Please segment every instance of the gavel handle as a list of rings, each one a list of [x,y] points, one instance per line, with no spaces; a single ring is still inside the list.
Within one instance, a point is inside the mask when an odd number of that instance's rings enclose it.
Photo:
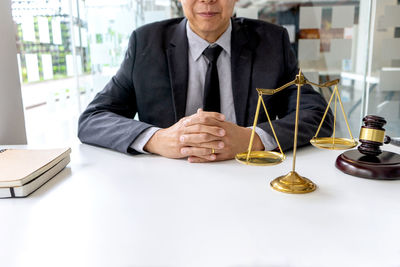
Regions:
[[[385,144],[391,144],[396,146],[400,146],[400,137],[390,137],[386,135],[384,141]]]

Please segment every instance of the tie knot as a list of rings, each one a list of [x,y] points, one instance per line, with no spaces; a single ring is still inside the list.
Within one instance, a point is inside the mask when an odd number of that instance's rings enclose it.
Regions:
[[[203,55],[211,62],[212,62],[216,61],[218,57],[222,51],[222,47],[218,45],[217,45],[213,47],[210,46],[206,48],[203,52]]]

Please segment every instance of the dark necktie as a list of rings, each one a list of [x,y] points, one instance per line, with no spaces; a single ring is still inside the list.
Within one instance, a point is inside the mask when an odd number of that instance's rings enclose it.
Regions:
[[[219,82],[217,66],[217,60],[223,48],[217,45],[215,46],[206,48],[203,52],[203,54],[209,61],[207,70],[206,75],[204,87],[203,106],[203,111],[209,111],[220,112],[220,101]]]

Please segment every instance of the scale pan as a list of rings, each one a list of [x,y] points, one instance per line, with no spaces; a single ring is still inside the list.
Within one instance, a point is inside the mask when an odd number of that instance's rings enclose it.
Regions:
[[[262,166],[275,165],[281,163],[285,159],[285,155],[278,152],[268,151],[252,151],[251,150],[248,161],[247,158],[248,152],[240,153],[235,156],[235,159],[239,162],[243,164],[249,165]]]
[[[326,137],[323,137],[319,138],[312,138],[309,142],[314,146],[318,148],[333,150],[344,150],[352,148],[356,146],[357,146],[357,141],[353,140],[355,139],[339,138]]]

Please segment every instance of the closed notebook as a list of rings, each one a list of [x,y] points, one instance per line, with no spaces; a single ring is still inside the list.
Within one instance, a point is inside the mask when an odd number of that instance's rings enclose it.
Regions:
[[[0,187],[0,198],[14,198],[25,197],[29,195],[55,176],[67,166],[70,161],[69,155],[64,158],[59,162],[48,170],[32,180],[21,186],[9,187]]]
[[[60,149],[48,149],[44,150],[22,149],[10,149],[0,150],[0,188],[18,187],[23,185],[38,177],[53,167],[70,154],[71,150],[70,148],[64,148]]]

